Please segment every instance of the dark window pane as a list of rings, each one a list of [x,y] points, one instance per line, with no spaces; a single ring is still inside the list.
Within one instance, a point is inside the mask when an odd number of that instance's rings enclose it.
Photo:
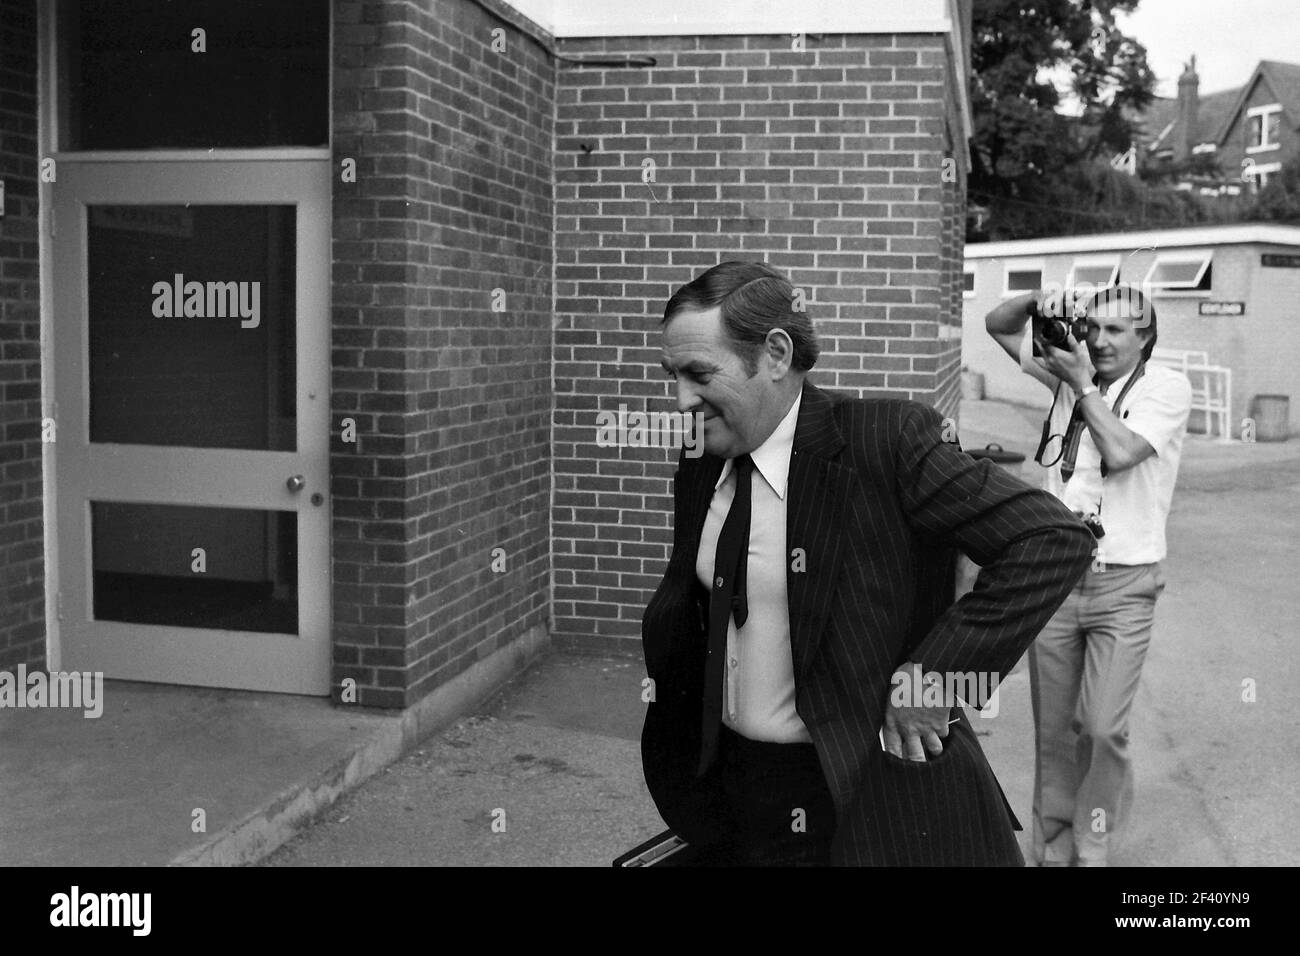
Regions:
[[[1262,145],[1262,134],[1263,128],[1261,115],[1256,115],[1248,118],[1247,124],[1248,134],[1248,141],[1247,145],[1252,147]]]
[[[296,449],[295,248],[296,207],[288,206],[91,206],[88,211],[88,281],[90,441],[104,443],[288,451]]]
[[[1013,270],[1008,272],[1007,279],[1007,288],[1011,291],[1036,291],[1041,287],[1042,275],[1041,270]]]
[[[327,0],[174,0],[61,0],[58,17],[60,146],[66,150],[323,146],[328,144],[329,13]],[[205,52],[195,52],[195,30],[201,30]]]
[[[269,633],[298,633],[297,520],[293,512],[107,502],[91,502],[93,569],[93,617],[98,620]]]
[[[1074,277],[1074,282],[1076,286],[1087,284],[1097,288],[1109,286],[1114,272],[1114,267],[1110,265],[1103,265],[1099,266],[1079,266],[1075,268]]]

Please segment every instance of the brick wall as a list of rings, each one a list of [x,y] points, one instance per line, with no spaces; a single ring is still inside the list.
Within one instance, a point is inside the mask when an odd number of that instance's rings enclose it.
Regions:
[[[549,581],[548,543],[552,233],[551,153],[553,140],[554,60],[536,41],[468,0],[340,2],[334,4],[334,147],[336,161],[356,159],[357,182],[335,184],[333,234],[332,475],[335,687],[346,677],[357,680],[362,705],[406,706],[546,619]],[[341,441],[342,419],[356,420],[356,444]],[[496,548],[504,549],[505,571],[491,568]]]
[[[0,0],[0,176],[5,182],[4,218],[0,219],[0,669],[10,669],[21,662],[34,666],[45,664],[44,583],[41,444],[39,287],[38,282],[38,219],[36,97],[36,5],[34,0]]]
[[[820,385],[875,395],[916,398],[952,410],[961,339],[939,340],[939,322],[960,323],[959,185],[941,183],[946,118],[953,110],[949,59],[941,36],[826,36],[795,52],[790,36],[564,40],[563,54],[653,55],[653,68],[588,68],[561,64],[557,91],[556,228],[555,627],[557,644],[598,649],[635,648],[641,614],[669,554],[673,455],[657,450],[603,449],[595,445],[597,410],[671,409],[669,384],[659,366],[659,322],[665,300],[676,287],[723,259],[764,259],[804,290],[825,351],[811,379]],[[653,160],[654,182],[642,181],[646,160]]]
[[[941,300],[936,347],[936,385],[928,401],[945,416],[958,417],[962,349],[965,229],[966,225],[967,146],[964,139],[953,131],[964,129],[955,84],[967,81],[949,70],[949,90],[944,131],[944,157],[940,179],[942,242],[939,257]],[[969,9],[965,29],[969,33]]]
[[[653,69],[558,67],[539,41],[470,0],[335,0],[334,86],[335,160],[355,159],[357,181],[334,183],[332,308],[334,680],[355,679],[362,704],[404,707],[546,620],[551,559],[555,568],[554,632],[570,646],[629,649],[669,548],[669,453],[595,448],[595,411],[618,406],[671,408],[668,383],[658,366],[658,318],[672,289],[723,258],[761,258],[784,270],[805,293],[825,349],[813,380],[825,386],[929,401],[948,413],[955,403],[957,339],[939,329],[960,307],[960,191],[940,178],[953,102],[947,55],[940,37],[823,37],[794,52],[787,37],[645,38],[565,41],[563,52],[657,56]],[[9,192],[0,245],[0,664],[43,658],[36,206],[34,3],[0,0],[0,162]],[[356,443],[341,438],[345,418],[356,422]],[[655,161],[654,182],[641,181],[646,159]]]
[[[941,298],[940,313],[936,330],[936,387],[927,400],[945,416],[957,417],[960,392],[961,345],[963,305],[963,265],[965,225],[964,187],[946,182],[943,187],[942,214],[942,235],[940,280]]]

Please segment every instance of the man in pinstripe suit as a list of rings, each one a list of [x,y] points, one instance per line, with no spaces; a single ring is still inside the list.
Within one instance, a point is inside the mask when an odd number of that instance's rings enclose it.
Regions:
[[[761,264],[726,262],[677,290],[665,309],[662,364],[676,382],[679,410],[703,415],[705,455],[681,458],[674,483],[674,546],[667,570],[643,617],[643,649],[654,692],[641,739],[647,787],[667,824],[700,851],[703,863],[755,865],[1022,865],[1009,808],[961,706],[894,706],[891,682],[916,671],[1005,676],[1068,594],[1091,559],[1092,535],[1058,500],[965,455],[945,436],[938,415],[927,406],[900,400],[862,400],[820,390],[804,380],[819,355],[813,328],[785,277]],[[953,605],[955,548],[984,566],[975,590]]]

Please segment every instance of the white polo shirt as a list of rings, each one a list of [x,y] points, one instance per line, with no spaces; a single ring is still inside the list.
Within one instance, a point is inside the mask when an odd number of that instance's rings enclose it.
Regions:
[[[1100,473],[1101,455],[1086,425],[1078,447],[1075,471],[1068,482],[1062,480],[1059,460],[1047,469],[1042,486],[1075,512],[1099,512],[1106,534],[1099,542],[1098,559],[1108,565],[1139,565],[1164,560],[1167,552],[1165,531],[1191,407],[1192,388],[1185,374],[1148,362],[1143,375],[1131,388],[1121,408],[1121,420],[1126,427],[1146,440],[1156,452],[1131,468],[1109,472],[1104,482]],[[1048,434],[1064,436],[1076,401],[1073,390],[1048,371],[1042,360],[1032,356],[1033,337],[1026,331],[1021,340],[1020,363],[1023,370],[1052,390],[1056,399]],[[1112,407],[1133,372],[1111,383],[1102,397],[1108,407]],[[1052,461],[1063,441],[1056,438],[1050,446],[1044,460]]]

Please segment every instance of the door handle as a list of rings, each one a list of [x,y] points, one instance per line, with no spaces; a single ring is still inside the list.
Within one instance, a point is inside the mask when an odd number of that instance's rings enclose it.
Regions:
[[[297,493],[303,490],[306,483],[303,475],[293,475],[286,482],[287,488],[292,492]]]

